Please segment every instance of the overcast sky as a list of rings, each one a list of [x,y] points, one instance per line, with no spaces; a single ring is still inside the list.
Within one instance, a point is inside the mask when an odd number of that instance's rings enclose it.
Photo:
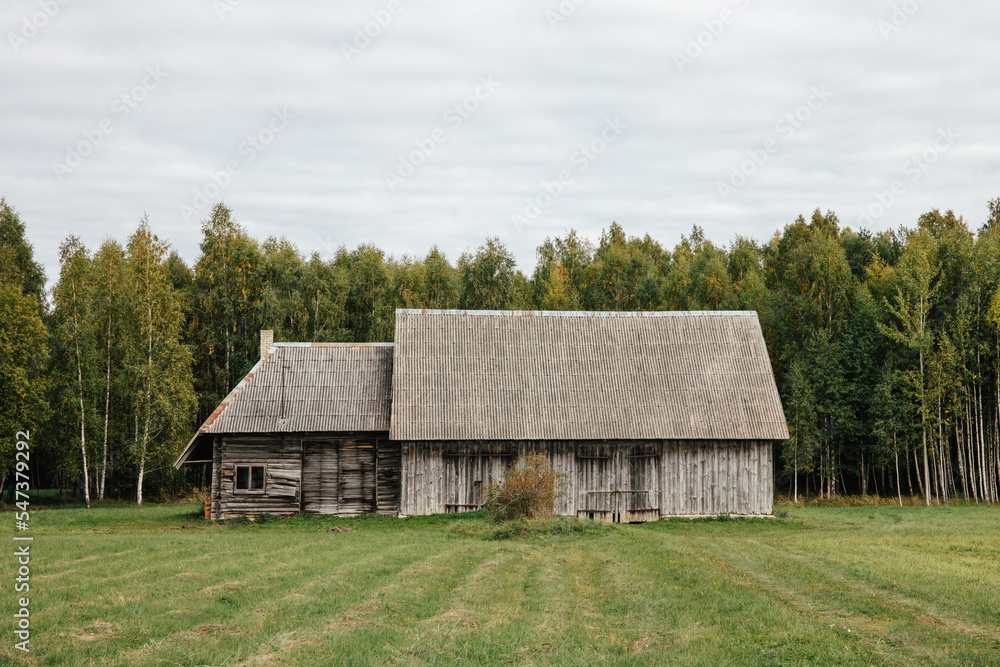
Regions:
[[[728,0],[670,3],[628,0],[276,2],[260,0],[174,0],[157,4],[114,0],[3,0],[0,10],[4,39],[0,49],[0,194],[18,210],[50,280],[57,274],[57,245],[72,233],[93,248],[107,235],[126,240],[143,212],[189,263],[197,257],[201,225],[213,203],[222,199],[255,237],[286,236],[306,254],[372,242],[393,255],[423,255],[435,243],[453,260],[491,235],[500,236],[529,275],[537,244],[572,227],[594,239],[614,220],[632,235],[650,234],[670,248],[696,224],[721,245],[738,234],[764,241],[798,215],[832,208],[846,226],[879,229],[913,224],[920,212],[951,208],[975,228],[985,220],[988,200],[1000,196],[1000,3],[922,0],[843,0],[824,2]]]

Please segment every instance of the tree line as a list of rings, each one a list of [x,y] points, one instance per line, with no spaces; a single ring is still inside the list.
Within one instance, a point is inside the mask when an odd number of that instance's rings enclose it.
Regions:
[[[714,245],[697,226],[670,249],[649,236],[629,236],[614,222],[593,242],[572,231],[541,243],[530,278],[517,269],[512,253],[495,237],[451,262],[434,246],[424,257],[391,257],[373,245],[339,249],[332,259],[304,255],[285,238],[252,239],[225,205],[217,204],[202,225],[200,255],[191,267],[158,236],[144,216],[125,243],[109,238],[92,249],[70,234],[60,245],[60,273],[50,291],[16,210],[0,199],[0,383],[3,393],[0,475],[7,484],[14,467],[14,432],[34,429],[34,487],[76,488],[89,504],[90,499],[164,497],[207,483],[202,470],[174,471],[170,464],[194,431],[258,359],[259,329],[274,329],[276,341],[392,341],[395,308],[594,310],[757,310],[789,424],[790,438],[776,448],[779,489],[794,498],[859,493],[891,497],[918,496],[925,502],[996,502],[1000,480],[1000,199],[989,202],[986,220],[975,231],[952,212],[929,211],[909,227],[876,232],[843,227],[833,212],[800,216],[764,243],[738,236],[724,246]]]

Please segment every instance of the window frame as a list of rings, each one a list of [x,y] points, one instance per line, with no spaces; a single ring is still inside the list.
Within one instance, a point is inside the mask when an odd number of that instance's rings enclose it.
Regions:
[[[241,463],[234,465],[233,490],[234,494],[265,494],[267,485],[267,463]],[[253,471],[256,467],[262,469],[262,486],[259,488],[253,488]],[[247,488],[239,488],[239,470],[243,468],[247,469]]]

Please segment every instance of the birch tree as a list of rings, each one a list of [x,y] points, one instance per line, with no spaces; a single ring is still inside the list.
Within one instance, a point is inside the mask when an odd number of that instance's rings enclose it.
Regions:
[[[143,483],[148,463],[165,466],[177,452],[191,429],[196,403],[191,378],[191,354],[180,341],[183,317],[177,293],[168,281],[164,263],[167,247],[150,229],[146,216],[128,242],[127,277],[130,295],[130,321],[133,327],[129,337],[128,362],[134,393],[134,410],[138,427],[135,434],[134,455],[137,468],[136,502],[141,507],[143,502]]]
[[[77,237],[70,235],[60,246],[60,278],[53,291],[57,319],[62,321],[59,333],[63,343],[71,350],[78,411],[78,428],[82,467],[82,487],[85,504],[90,508],[90,482],[88,466],[87,437],[88,407],[93,366],[91,362],[93,347],[90,332],[88,285],[91,259],[87,250]]]
[[[786,472],[791,473],[793,481],[793,502],[798,505],[798,485],[800,472],[811,472],[813,468],[814,453],[816,446],[817,420],[815,401],[803,360],[797,358],[789,365],[785,403],[790,438],[785,441],[783,452]]]
[[[933,346],[934,334],[929,325],[928,316],[934,303],[940,266],[933,262],[934,241],[928,232],[921,230],[911,234],[896,274],[898,282],[895,296],[891,303],[887,298],[885,304],[889,316],[886,322],[877,323],[879,330],[888,338],[916,354],[917,366],[905,373],[921,426],[921,445],[923,469],[923,489],[926,505],[930,505],[931,488],[928,449],[928,390],[925,365],[926,358]]]
[[[91,334],[95,349],[101,357],[103,387],[101,389],[103,410],[101,440],[101,456],[97,472],[97,497],[103,500],[105,496],[107,474],[109,439],[113,398],[115,404],[122,401],[121,379],[119,375],[122,365],[123,333],[125,312],[123,308],[129,299],[125,291],[126,279],[126,259],[124,249],[115,241],[107,238],[93,258],[90,280],[92,297],[91,308]]]

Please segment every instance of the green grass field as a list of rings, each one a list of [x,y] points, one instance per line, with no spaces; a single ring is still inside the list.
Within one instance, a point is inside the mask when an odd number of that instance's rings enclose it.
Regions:
[[[674,521],[628,526],[540,525],[533,534],[496,539],[496,529],[479,516],[396,519],[383,517],[351,519],[299,517],[266,524],[178,530],[167,526],[208,526],[195,505],[103,506],[92,509],[43,509],[32,513],[31,654],[12,649],[14,563],[9,548],[0,565],[6,626],[0,661],[56,665],[538,664],[707,665],[1000,665],[1000,507],[793,508],[785,519]],[[331,525],[349,526],[357,532],[326,532]]]

